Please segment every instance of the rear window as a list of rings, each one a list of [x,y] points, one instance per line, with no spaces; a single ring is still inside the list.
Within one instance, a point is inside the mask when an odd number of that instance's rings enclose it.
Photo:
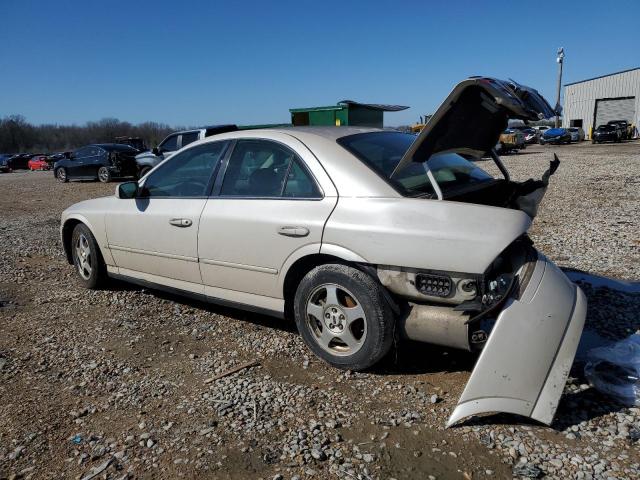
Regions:
[[[416,138],[416,136],[399,132],[372,132],[348,136],[338,139],[338,143],[368,166],[404,196],[419,196],[436,197],[427,173],[427,159],[423,162],[413,162],[398,172],[392,178],[391,175],[406,151]],[[455,153],[438,153],[428,159],[429,168],[445,197],[450,193],[476,185],[493,181],[493,177],[462,156]]]

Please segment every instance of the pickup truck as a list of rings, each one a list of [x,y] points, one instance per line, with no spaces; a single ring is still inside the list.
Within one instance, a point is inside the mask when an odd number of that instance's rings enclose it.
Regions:
[[[156,147],[149,151],[138,154],[135,158],[138,166],[138,177],[140,178],[147,174],[154,167],[174,153],[192,142],[214,135],[239,130],[236,125],[228,124],[230,125],[218,125],[189,130],[174,132],[169,135]]]

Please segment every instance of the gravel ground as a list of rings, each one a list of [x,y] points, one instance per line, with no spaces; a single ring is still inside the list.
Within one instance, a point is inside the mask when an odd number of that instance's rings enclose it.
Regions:
[[[544,427],[513,416],[499,415],[479,418],[447,431],[443,426],[463,388],[476,359],[471,354],[405,342],[376,369],[368,373],[343,372],[327,367],[308,353],[291,322],[200,303],[118,283],[100,291],[85,291],[76,284],[72,268],[64,262],[58,237],[60,211],[76,201],[113,193],[114,186],[94,183],[57,184],[49,172],[0,174],[0,460],[0,478],[176,478],[348,479],[503,478],[639,478],[640,409],[622,407],[586,385],[577,361],[552,427]],[[619,145],[535,146],[504,159],[514,178],[540,177],[554,150],[563,162],[554,177],[531,234],[539,249],[563,267],[587,273],[574,273],[589,298],[587,327],[596,339],[618,340],[638,330],[640,246],[637,216],[640,200],[640,143],[631,142]],[[251,360],[260,363],[218,380],[215,376]],[[626,280],[621,290],[593,275]]]

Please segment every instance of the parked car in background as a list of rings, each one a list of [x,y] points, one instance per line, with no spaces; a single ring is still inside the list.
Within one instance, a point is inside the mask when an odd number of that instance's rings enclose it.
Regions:
[[[176,151],[194,142],[216,134],[238,130],[238,126],[229,124],[231,125],[223,125],[211,126],[198,129],[175,132],[167,136],[158,146],[153,148],[152,151],[142,153],[136,156],[139,172],[139,177],[143,177],[153,168]]]
[[[497,151],[503,154],[522,149],[526,148],[525,137],[523,133],[518,129],[506,129],[500,134]]]
[[[55,162],[63,159],[68,157],[72,152],[68,151],[69,152],[62,152],[52,153],[48,155],[46,159],[48,163],[49,163],[52,167]]]
[[[618,126],[613,124],[599,125],[593,133],[592,140],[593,144],[597,143],[610,142],[620,142],[622,138],[620,130]]]
[[[24,169],[28,169],[28,163],[31,158],[36,155],[41,155],[39,154],[20,153],[13,155],[9,161],[10,168],[13,170]]]
[[[70,180],[98,180],[106,184],[114,178],[134,177],[138,174],[135,156],[138,151],[129,145],[113,144],[93,144],[80,148],[69,154],[67,158],[57,161],[54,165],[54,175],[61,182],[66,182]]]
[[[554,128],[544,131],[539,141],[540,145],[549,144],[569,144],[571,141],[571,136],[567,129],[563,128]]]
[[[115,137],[115,143],[127,145],[131,146],[139,152],[143,152],[149,150],[146,144],[142,138],[138,137],[118,136],[120,137]]]
[[[209,301],[294,318],[302,339],[313,353],[338,369],[363,370],[379,362],[390,350],[398,333],[417,340],[481,353],[448,426],[471,415],[500,411],[526,416],[550,425],[572,364],[586,316],[586,297],[552,261],[536,251],[527,233],[558,162],[556,158],[539,181],[514,182],[497,157],[493,159],[504,174],[495,178],[474,163],[494,147],[508,118],[532,120],[554,116],[553,108],[534,90],[511,81],[474,77],[458,84],[418,136],[402,132],[350,127],[279,128],[222,133],[179,150],[138,182],[120,183],[114,196],[83,201],[62,212],[60,241],[81,285],[96,289],[109,276],[155,288],[181,292]]]
[[[35,155],[27,162],[27,166],[29,170],[33,171],[40,170],[48,170],[51,168],[49,162],[47,162],[47,155]]]
[[[539,137],[539,132],[533,128],[525,128],[521,129],[521,133],[522,132],[524,136],[524,140],[526,144],[533,144],[538,143]]]
[[[620,138],[621,140],[625,140],[631,138],[629,124],[626,120],[613,120],[615,121],[610,121],[606,124],[615,126],[618,129]]]
[[[541,137],[543,133],[551,128],[552,127],[546,126],[534,126],[531,128],[534,128],[538,133],[539,137]]]
[[[580,142],[584,140],[585,138],[585,134],[584,130],[580,127],[570,127],[566,129],[569,133],[571,137],[571,141],[574,142]]]
[[[10,164],[10,159],[14,156],[11,154],[0,154],[0,172],[5,173],[9,172],[12,170]]]

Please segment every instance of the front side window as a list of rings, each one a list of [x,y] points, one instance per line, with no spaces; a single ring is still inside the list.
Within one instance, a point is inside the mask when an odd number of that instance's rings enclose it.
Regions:
[[[226,149],[228,142],[222,141],[199,145],[177,154],[159,167],[147,177],[140,192],[142,197],[198,197],[207,196],[212,176]]]
[[[184,147],[189,144],[194,142],[194,141],[198,140],[198,132],[189,132],[191,133],[186,133],[182,134],[182,141],[181,146]]]
[[[220,196],[247,197],[260,197],[317,198],[321,196],[320,192],[312,178],[303,166],[302,160],[290,149],[278,143],[265,140],[239,140],[231,156],[220,192]]]
[[[339,139],[338,143],[353,154],[390,184],[400,193],[406,196],[421,196],[436,197],[430,180],[426,173],[430,169],[444,196],[453,191],[486,182],[493,181],[493,177],[457,153],[438,153],[422,162],[412,162],[391,177],[394,170],[416,137],[412,135],[399,132],[372,132],[347,136]]]
[[[178,135],[172,135],[168,137],[159,145],[159,147],[158,148],[160,152],[171,152],[177,150],[178,148],[177,139],[178,141]]]

